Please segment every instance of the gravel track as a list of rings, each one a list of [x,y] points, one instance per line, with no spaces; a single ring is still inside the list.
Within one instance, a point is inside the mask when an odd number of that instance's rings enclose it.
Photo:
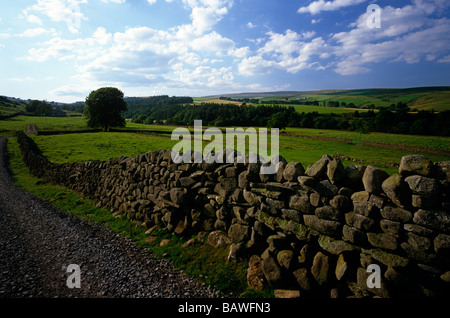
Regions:
[[[156,259],[141,248],[136,247],[133,242],[120,236],[99,224],[85,221],[57,209],[50,204],[15,186],[8,168],[6,153],[7,138],[0,138],[0,298],[181,298],[212,298],[218,296],[217,292],[210,287],[185,275],[181,272],[174,270],[169,262]],[[81,288],[67,288],[67,281],[75,282],[66,268],[72,263],[80,266]]]

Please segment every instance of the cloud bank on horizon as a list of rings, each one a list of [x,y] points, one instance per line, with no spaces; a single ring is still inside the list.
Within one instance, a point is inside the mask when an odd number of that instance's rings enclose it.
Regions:
[[[197,96],[248,91],[300,90],[382,87],[448,86],[450,66],[450,2],[445,0],[400,0],[394,1],[344,0],[282,0],[32,0],[3,3],[0,15],[0,95],[67,101],[81,100],[93,90],[103,86],[117,86],[128,96],[146,96],[160,94]],[[380,10],[372,12],[373,5]]]

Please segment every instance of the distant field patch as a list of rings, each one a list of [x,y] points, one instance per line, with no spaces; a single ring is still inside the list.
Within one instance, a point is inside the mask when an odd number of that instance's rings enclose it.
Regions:
[[[325,103],[329,101],[335,101],[344,102],[347,104],[352,103],[357,107],[366,107],[372,105],[386,107],[399,102],[405,103],[411,108],[417,110],[430,110],[441,111],[450,110],[450,91],[446,88],[430,88],[425,87],[421,88],[399,89],[373,89],[351,90],[335,91],[331,90],[325,91],[307,92],[291,96],[288,99],[295,100],[306,98],[309,100]]]
[[[241,105],[242,103],[243,102],[235,101],[225,100],[217,98],[194,98],[194,104],[210,103],[219,104],[224,104],[229,105],[227,104],[237,105]]]
[[[10,100],[4,96],[0,96],[0,116],[8,116],[19,113],[25,111],[25,104],[24,104],[20,102]]]
[[[293,106],[298,113],[303,113],[317,112],[320,114],[333,114],[331,113],[338,114],[353,113],[356,111],[368,111],[364,109],[357,109],[338,107],[324,107],[320,106],[300,105],[293,105]],[[291,105],[286,105],[284,106],[288,107]]]
[[[62,131],[69,130],[84,130],[88,129],[84,117],[51,117],[29,116],[20,115],[9,119],[0,121],[0,132],[2,135],[13,134],[17,131],[24,131],[28,124],[36,124],[39,131],[47,131],[54,130]]]
[[[423,96],[417,98],[413,100],[407,105],[414,110],[426,110],[430,111],[433,110],[437,112],[445,111],[450,109],[450,91],[445,91],[441,92],[437,92]]]

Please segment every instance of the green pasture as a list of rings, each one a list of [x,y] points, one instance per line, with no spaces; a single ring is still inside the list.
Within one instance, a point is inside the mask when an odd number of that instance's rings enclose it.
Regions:
[[[303,98],[308,98],[308,100],[321,102],[336,101],[355,104],[356,107],[366,107],[372,104],[376,106],[386,107],[399,102],[405,103],[414,110],[433,110],[437,112],[450,110],[450,91],[448,87],[418,87],[420,88],[397,89],[370,89],[348,90],[332,90],[314,91],[295,94],[290,94],[274,96],[266,96],[261,100],[281,100],[285,99],[292,100],[297,100]]]
[[[178,141],[171,140],[170,134],[148,134],[112,132],[102,133],[90,133],[44,136],[32,136],[36,143],[48,159],[55,163],[76,162],[99,160],[105,161],[114,157],[125,156],[132,157],[152,150],[171,149]],[[280,153],[288,161],[300,161],[305,167],[317,161],[324,154],[332,155],[338,153],[357,159],[359,163],[367,165],[375,165],[391,173],[397,172],[397,168],[389,166],[390,163],[399,163],[402,156],[409,154],[401,150],[380,148],[340,142],[301,138],[296,136],[280,135]],[[434,161],[440,161],[449,160],[449,157],[430,154],[424,154]],[[344,165],[354,164],[354,162],[344,162]],[[211,142],[203,141],[203,147]],[[270,142],[268,149],[270,155]]]
[[[123,156],[133,157],[139,154],[144,154],[148,151],[162,149],[170,149],[178,142],[170,140],[170,135],[145,134],[133,133],[104,132],[98,133],[86,133],[43,136],[34,136],[32,137],[43,153],[51,161],[55,163],[91,161],[96,160],[106,161],[111,158]]]
[[[323,102],[334,101],[344,102],[347,104],[353,103],[357,107],[366,107],[372,104],[376,106],[388,107],[392,104],[396,104],[399,102],[407,103],[416,98],[424,96],[424,94],[398,95],[345,95],[335,94],[337,95],[329,94],[303,94],[289,99],[294,100],[300,98],[308,97],[308,100]]]
[[[298,161],[306,166],[315,162],[324,154],[330,154],[339,153],[358,160],[364,164],[378,165],[390,172],[395,172],[396,168],[389,167],[388,163],[399,163],[402,156],[410,153],[403,150],[388,149],[363,145],[364,141],[440,150],[445,151],[450,151],[450,137],[415,136],[378,133],[362,134],[357,132],[298,128],[289,128],[280,134],[280,154],[290,161]],[[124,129],[133,132],[84,133],[43,136],[32,136],[45,155],[55,163],[88,161],[93,160],[107,160],[114,157],[125,156],[129,157],[159,149],[170,149],[179,142],[171,140],[171,132],[178,127],[173,126],[136,124],[128,122]],[[3,135],[13,135],[18,130],[24,130],[27,124],[37,124],[40,131],[58,130],[65,131],[87,130],[84,117],[65,117],[61,118],[45,117],[18,116],[12,119],[0,121],[0,129]],[[353,143],[303,138],[302,136],[337,138],[349,139]],[[449,157],[423,153],[434,161],[448,161]],[[204,141],[203,146],[207,145],[210,141]],[[194,127],[189,127],[191,132]]]
[[[414,110],[425,110],[429,111],[433,110],[437,112],[445,111],[450,109],[450,91],[443,91],[441,92],[436,92],[436,93],[419,96],[411,101],[408,105],[410,107]]]
[[[27,124],[36,124],[39,131],[66,131],[91,130],[87,127],[85,118],[81,116],[67,117],[49,117],[31,116],[22,115],[4,120],[0,120],[0,136],[13,135],[18,131],[25,131]],[[170,126],[152,126],[132,123],[129,121],[124,129],[129,130],[144,131],[172,131],[174,128]]]
[[[411,135],[406,135],[382,133],[373,132],[366,134],[353,131],[326,130],[320,129],[290,128],[285,131],[289,134],[296,134],[300,135],[324,137],[339,138],[349,139],[356,144],[364,142],[373,142],[414,147],[419,147],[446,151],[450,151],[450,138],[448,137],[431,136]]]
[[[9,116],[20,112],[24,112],[25,110],[25,104],[18,102],[9,100],[6,98],[2,96],[0,96],[0,116]]]
[[[315,162],[324,154],[332,155],[338,153],[356,159],[356,162],[350,161],[343,161],[345,167],[351,164],[373,165],[385,170],[390,174],[398,173],[398,168],[390,166],[390,164],[398,164],[403,156],[411,153],[400,150],[381,148],[369,146],[364,146],[360,144],[350,144],[339,142],[300,138],[293,136],[280,137],[280,153],[288,161],[300,161],[305,167]],[[427,157],[436,162],[450,160],[450,157],[423,153]],[[418,151],[413,153],[420,154]]]
[[[11,105],[2,105],[0,108],[0,116],[9,116],[20,112],[25,111],[25,107],[21,106]]]
[[[30,116],[21,115],[9,119],[0,121],[0,135],[13,135],[17,131],[24,131],[28,124],[37,124],[38,130],[45,131],[54,130],[58,131],[75,130],[86,130],[87,128],[85,118],[80,116],[76,117],[52,117]]]
[[[311,106],[309,105],[283,105],[287,107],[293,106],[292,107],[299,113],[307,113],[316,112],[320,114],[344,114],[353,113],[356,111],[363,112],[368,110],[364,109],[355,109],[353,108],[335,107]]]

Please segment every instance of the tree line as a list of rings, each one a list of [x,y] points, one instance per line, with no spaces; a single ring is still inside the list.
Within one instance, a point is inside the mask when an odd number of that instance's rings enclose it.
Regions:
[[[260,103],[260,99],[256,98],[233,98],[221,96],[221,97],[218,98],[221,100],[231,101],[244,103],[246,104],[249,103],[254,104],[258,104]]]
[[[259,104],[272,105],[287,105],[285,106],[294,105],[316,106],[327,107],[342,107],[346,108],[367,109],[374,109],[381,110],[385,109],[393,111],[402,110],[410,110],[406,103],[400,101],[396,104],[391,104],[388,106],[376,106],[375,104],[371,104],[363,106],[358,106],[351,102],[348,103],[344,101],[335,101],[331,100],[319,102],[319,101],[311,99],[305,99],[291,100],[288,99],[284,100],[259,100]],[[385,101],[387,100],[381,99]],[[255,103],[258,104],[258,102]]]
[[[450,111],[437,113],[426,111],[415,113],[408,112],[409,109],[401,106],[393,109],[384,108],[379,111],[370,110],[361,112],[357,111],[345,114],[319,114],[318,112],[300,113],[290,106],[270,105],[255,106],[251,105],[227,105],[212,103],[198,105],[163,105],[156,107],[151,107],[149,116],[142,114],[136,117],[144,123],[150,124],[155,123],[164,123],[176,125],[193,125],[194,120],[201,119],[205,126],[223,127],[227,126],[258,127],[274,127],[282,129],[289,127],[327,129],[358,131],[363,133],[376,132],[423,135],[450,136]]]
[[[128,106],[128,110],[122,114],[126,118],[131,118],[135,119],[139,118],[143,121],[150,117],[148,124],[151,121],[164,120],[173,116],[180,109],[180,105],[185,104],[192,104],[194,101],[192,97],[179,97],[175,96],[171,97],[167,95],[159,95],[161,96],[143,97],[128,97],[124,98]]]
[[[25,108],[26,112],[33,115],[40,116],[66,117],[66,114],[60,108],[56,107],[55,108],[50,104],[45,101],[34,100],[30,100],[32,101],[29,101]]]

